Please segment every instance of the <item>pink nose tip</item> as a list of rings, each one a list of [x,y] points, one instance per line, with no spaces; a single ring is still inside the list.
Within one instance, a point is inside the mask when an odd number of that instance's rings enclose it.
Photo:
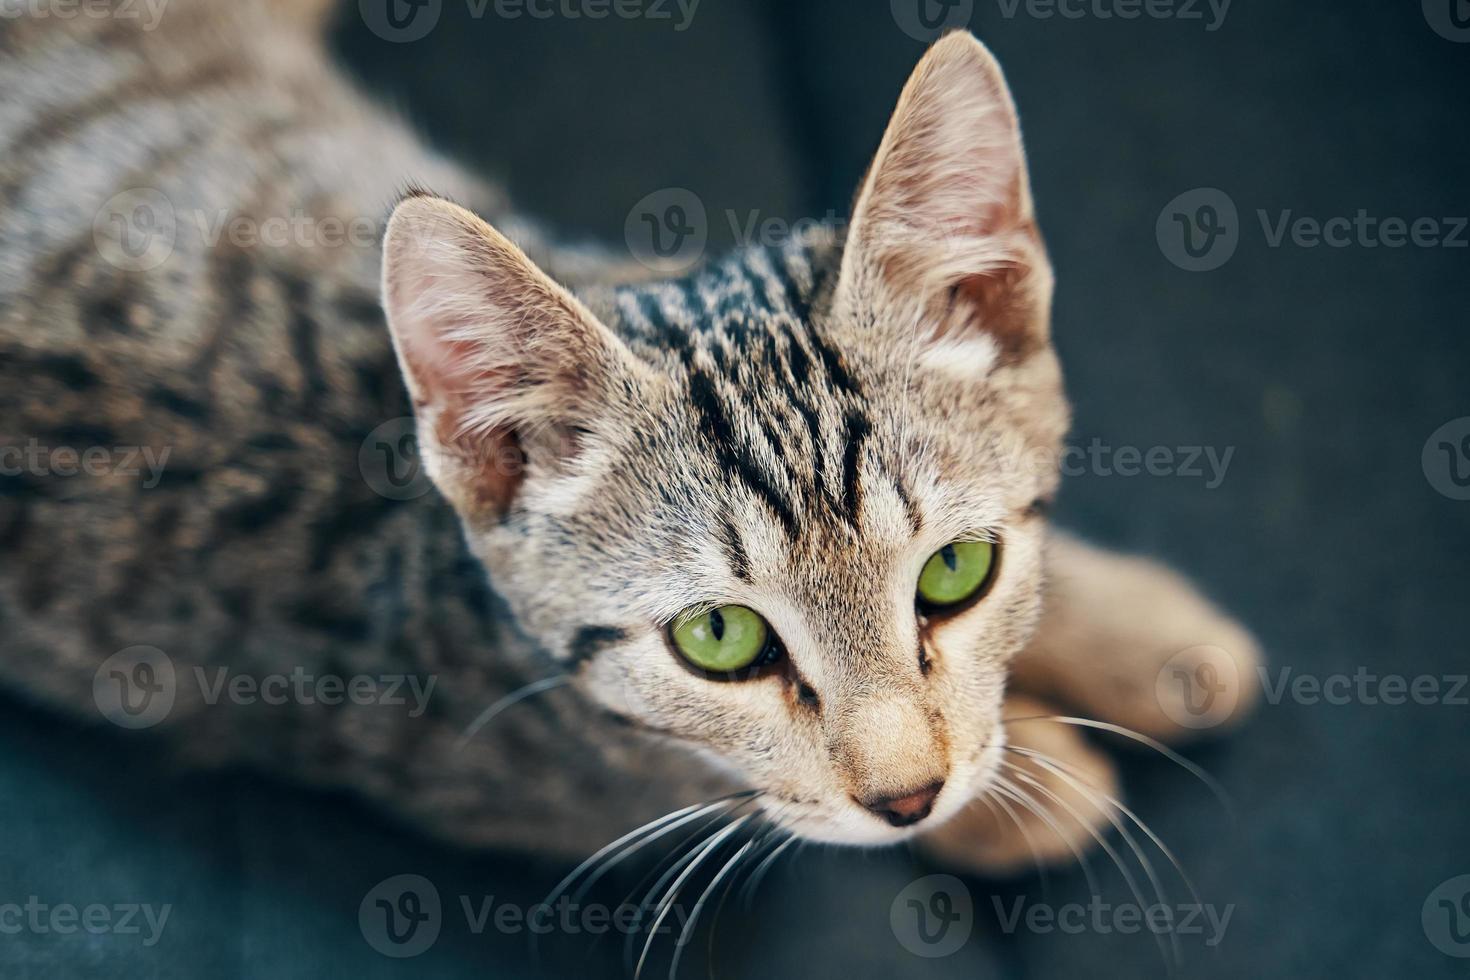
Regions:
[[[901,796],[863,800],[857,800],[860,804],[895,827],[904,827],[912,825],[926,818],[931,812],[935,801],[944,784],[943,780],[936,780],[918,791]]]

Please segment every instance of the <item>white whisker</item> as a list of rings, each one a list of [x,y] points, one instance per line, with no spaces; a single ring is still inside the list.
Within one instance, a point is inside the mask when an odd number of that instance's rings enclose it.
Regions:
[[[633,901],[641,891],[644,897],[637,899],[635,927],[624,937],[623,961],[625,971],[631,972],[634,965],[634,954],[638,933],[646,914],[653,909],[656,896],[663,892],[665,886],[697,857],[702,846],[710,838],[705,836],[707,831],[727,816],[738,812],[739,808],[756,799],[752,797],[731,808],[728,813],[721,813],[697,828],[671,849],[670,855],[643,876],[623,901],[623,906]],[[654,884],[647,886],[649,880],[655,878]],[[698,838],[700,842],[687,846]]]
[[[660,926],[677,899],[688,879],[714,850],[744,824],[754,815],[748,814],[741,817],[714,835],[699,849],[694,858],[673,883],[661,901],[659,909],[649,930],[649,934],[634,970],[634,980],[639,980],[648,955]]]
[[[455,747],[456,751],[460,750],[486,725],[506,709],[536,694],[568,684],[572,679],[571,675],[564,674],[542,679],[528,684],[497,701],[479,715],[467,728],[457,741]]]
[[[772,849],[757,866],[750,877],[742,888],[741,899],[744,908],[747,912],[751,909],[754,898],[761,882],[779,857],[784,852],[800,839],[793,833]]]
[[[1012,770],[1020,779],[1057,804],[1080,826],[1087,832],[1114,863],[1119,870],[1140,909],[1148,907],[1135,877],[1119,854],[1099,831],[1058,794],[1020,767],[1003,760],[1002,765]],[[1155,933],[1155,938],[1166,966],[1172,966],[1163,938]],[[1177,959],[1177,938],[1171,929],[1171,939],[1175,942]]]
[[[1047,721],[1094,729],[1122,736],[1152,749],[1186,770],[1206,785],[1221,803],[1230,818],[1234,819],[1235,812],[1233,803],[1221,785],[1204,770],[1154,738],[1116,724],[1069,716],[1034,716],[1025,718],[1001,719],[1007,724],[1030,721]]]
[[[540,907],[548,909],[579,876],[627,843],[652,830],[658,831],[634,847],[640,847],[680,826],[737,798],[753,796],[756,791],[745,791],[709,802],[690,805],[648,822],[605,845],[581,863],[558,883],[543,901]],[[537,943],[538,932],[532,929],[531,938],[532,956],[539,961]]]
[[[1099,885],[1089,862],[1083,853],[1062,829],[1053,816],[1040,801],[1031,796],[1023,787],[1018,786],[998,773],[996,777],[998,784],[1003,785],[1014,801],[1039,817],[1060,841],[1070,850],[1082,870],[1091,894],[1096,897],[1100,895]]]
[[[1132,810],[1120,801],[1091,783],[1087,783],[1091,790],[1134,822],[1171,864],[1189,891],[1196,905],[1204,905],[1189,876],[1173,852],[1151,828]],[[1067,772],[1086,783],[1086,779],[1076,768],[1037,750],[1025,749],[1010,749],[1019,754],[1034,758],[1039,763],[1049,767],[1059,767],[1058,775],[1065,777]]]
[[[1072,777],[1047,760],[1033,757],[1033,761],[1064,780],[1102,815],[1106,818],[1123,839],[1142,868],[1161,905],[1168,905],[1168,896],[1149,857],[1128,829],[1127,824],[1118,818],[1114,810],[1110,808],[1099,798],[1100,793],[1085,783]],[[1177,934],[1170,930],[1170,943],[1176,962],[1182,961]]]
[[[754,837],[739,848],[731,859],[715,874],[693,907],[677,941],[669,973],[669,980],[675,980],[679,963],[686,944],[691,937],[707,900],[726,875],[730,874],[756,842]]]

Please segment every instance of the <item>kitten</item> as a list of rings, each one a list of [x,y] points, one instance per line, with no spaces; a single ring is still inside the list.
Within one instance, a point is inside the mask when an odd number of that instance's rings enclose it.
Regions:
[[[1048,325],[1053,274],[1036,225],[1014,106],[995,59],[969,35],[949,35],[925,56],[906,87],[842,236],[829,229],[780,247],[749,248],[669,282],[613,257],[559,249],[491,189],[430,152],[337,76],[318,41],[323,4],[175,0],[151,34],[120,21],[12,22],[1,35],[0,442],[10,463],[0,478],[0,678],[11,693],[100,725],[115,720],[181,763],[256,766],[316,785],[346,788],[428,831],[460,842],[575,854],[684,805],[749,788],[770,822],[807,838],[872,845],[914,836],[954,866],[1006,871],[1028,856],[1027,833],[1048,857],[1073,853],[1104,820],[1074,777],[1116,796],[1113,764],[1074,729],[1038,720],[1059,705],[1166,740],[1189,734],[1159,673],[1180,650],[1225,678],[1233,719],[1253,698],[1255,643],[1171,572],[1096,550],[1049,530],[1044,513],[1058,486],[1055,459],[1070,418]],[[412,414],[435,494],[378,493],[362,475],[377,432]],[[313,230],[381,215],[397,201],[383,242],[245,241],[228,230],[304,214]],[[980,799],[1078,800],[1070,815],[999,825]],[[118,462],[131,448],[162,464],[151,482]],[[72,477],[65,462],[91,449],[96,468]],[[166,229],[164,255],[130,236]]]

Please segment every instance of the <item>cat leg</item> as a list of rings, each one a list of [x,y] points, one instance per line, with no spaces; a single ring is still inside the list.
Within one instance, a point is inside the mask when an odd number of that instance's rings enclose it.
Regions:
[[[919,848],[930,857],[957,870],[1002,876],[1026,872],[1036,865],[1078,861],[1111,828],[1108,798],[1119,799],[1117,772],[1111,759],[1087,740],[1086,733],[1073,726],[1038,720],[1059,713],[1054,706],[1024,695],[1011,694],[1004,705],[1006,748],[995,785],[955,816],[918,839]]]
[[[1015,686],[1068,707],[1088,718],[1116,724],[1164,741],[1179,741],[1229,725],[1243,716],[1259,696],[1261,654],[1249,632],[1210,603],[1185,578],[1147,559],[1106,552],[1054,531],[1050,542],[1047,604],[1037,635],[1017,659],[1012,672]]]

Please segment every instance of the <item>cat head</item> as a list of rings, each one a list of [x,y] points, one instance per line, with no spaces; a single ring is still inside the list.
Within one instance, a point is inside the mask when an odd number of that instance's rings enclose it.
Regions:
[[[1055,490],[1054,460],[1069,417],[1048,329],[1052,276],[1035,222],[1014,106],[996,61],[974,38],[956,33],[936,44],[911,77],[859,195],[845,240],[819,234],[775,248],[750,248],[678,281],[573,294],[542,273],[510,240],[458,206],[425,195],[405,199],[390,222],[385,245],[384,303],[418,418],[421,450],[435,483],[461,514],[472,546],[522,623],[603,707],[641,726],[694,744],[759,790],[772,817],[808,838],[880,843],[953,814],[989,784],[1003,743],[1000,712],[1009,663],[1034,631],[1042,595],[1043,503]]]

